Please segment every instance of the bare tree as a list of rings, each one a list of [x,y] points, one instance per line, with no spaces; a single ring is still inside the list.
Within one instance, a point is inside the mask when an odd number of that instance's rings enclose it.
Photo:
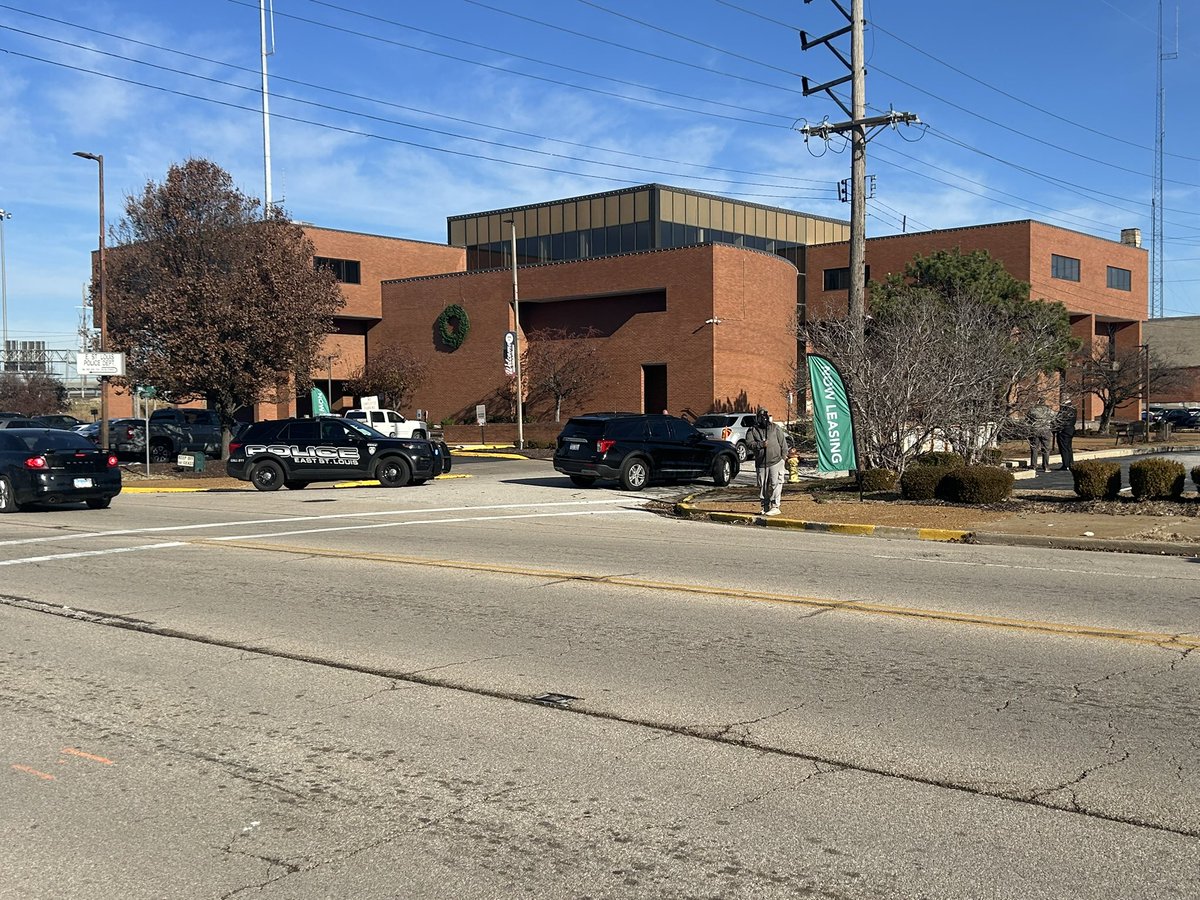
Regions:
[[[125,217],[113,231],[115,247],[108,257],[107,306],[110,348],[126,352],[127,383],[154,385],[163,399],[180,402],[203,398],[220,414],[228,432],[236,409],[290,389],[290,384],[308,385],[321,338],[332,328],[332,316],[344,303],[334,276],[328,269],[314,267],[312,246],[301,227],[275,206],[263,217],[259,202],[234,187],[230,175],[212,161],[192,159],[170,168],[163,183],[148,182],[140,194],[126,196]]]
[[[540,399],[553,401],[555,423],[560,421],[562,405],[566,400],[583,401],[590,396],[603,374],[597,339],[599,332],[591,328],[582,331],[572,331],[562,328],[544,328],[529,333],[522,359],[522,376],[526,381],[530,402],[535,404]]]
[[[1075,383],[1081,393],[1096,395],[1102,406],[1099,429],[1106,431],[1116,409],[1128,401],[1146,397],[1147,387],[1151,394],[1172,389],[1179,383],[1179,373],[1152,350],[1147,351],[1138,346],[1117,350],[1111,342],[1095,344],[1090,350],[1077,354],[1070,372],[1070,380]]]
[[[883,466],[903,473],[908,461],[938,436],[946,440],[970,461],[978,460],[1004,423],[1019,416],[1047,392],[1058,389],[1046,375],[1058,366],[1070,331],[1061,305],[996,298],[964,282],[950,286],[895,286],[883,302],[875,303],[859,347],[853,329],[847,320],[829,320],[808,325],[805,332],[815,351],[832,359],[846,380],[853,407],[860,454],[867,466]]]
[[[29,416],[59,413],[68,408],[66,386],[57,379],[45,373],[0,373],[0,409],[17,411]]]
[[[360,396],[377,395],[385,408],[403,410],[409,405],[415,392],[426,381],[429,361],[398,345],[392,345],[375,351],[366,364],[353,374],[346,386],[350,393]]]

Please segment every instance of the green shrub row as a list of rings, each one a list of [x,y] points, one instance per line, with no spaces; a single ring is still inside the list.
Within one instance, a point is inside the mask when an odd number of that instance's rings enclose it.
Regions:
[[[861,479],[860,488],[865,493],[891,491],[895,489],[898,476],[895,471],[885,468],[868,468],[860,472]]]
[[[1185,483],[1185,468],[1180,462],[1158,458],[1147,458],[1131,462],[1129,469],[1130,492],[1135,500],[1178,499],[1182,496]],[[1079,497],[1089,500],[1116,499],[1121,491],[1121,475],[1119,463],[1100,460],[1091,460],[1074,464],[1071,469],[1074,481],[1074,490]],[[1200,466],[1193,468],[1191,475],[1193,482],[1200,487]]]
[[[952,502],[968,504],[987,504],[999,502],[1010,496],[1015,479],[1009,470],[989,465],[965,465],[957,454],[939,454],[949,465],[933,465],[925,463],[908,468],[900,480],[902,497],[911,500],[923,500],[940,499]]]

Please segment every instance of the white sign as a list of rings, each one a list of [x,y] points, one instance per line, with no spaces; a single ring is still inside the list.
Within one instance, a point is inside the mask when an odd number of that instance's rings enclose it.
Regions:
[[[476,414],[477,424],[482,427],[482,426],[486,425],[486,405],[481,404],[476,406]]]
[[[515,375],[516,367],[516,351],[515,347],[516,339],[516,331],[505,331],[503,349],[504,369],[506,375]]]
[[[125,375],[125,359],[123,353],[103,352],[76,353],[76,365],[77,373],[81,376],[108,376],[112,375],[121,376]]]
[[[360,408],[369,411],[379,410],[380,409],[378,396],[365,396],[361,398],[361,403]]]

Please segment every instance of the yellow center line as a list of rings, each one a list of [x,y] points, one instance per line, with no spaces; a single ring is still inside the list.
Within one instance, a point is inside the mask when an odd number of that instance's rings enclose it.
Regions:
[[[511,565],[307,547],[249,541],[212,541],[201,539],[190,543],[278,553],[313,556],[529,577],[542,579],[592,582],[630,588],[688,593],[697,595],[861,613],[950,624],[975,626],[1062,636],[1123,641],[1175,650],[1200,649],[1200,636],[1083,625],[1074,623],[1024,619],[851,600],[844,600],[680,582],[659,581],[623,576],[611,576]]]

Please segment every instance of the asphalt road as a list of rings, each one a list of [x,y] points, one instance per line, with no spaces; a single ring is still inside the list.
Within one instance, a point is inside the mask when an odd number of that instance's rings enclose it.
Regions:
[[[676,521],[645,510],[646,499],[678,496],[679,488],[654,488],[642,495],[574,488],[541,461],[463,462],[453,478],[409,489],[311,487],[303,492],[123,495],[106,511],[67,509],[0,518],[0,752],[5,757],[0,897],[677,897],[982,898],[1193,897],[1200,883],[1199,569],[1185,559],[895,541]]]

